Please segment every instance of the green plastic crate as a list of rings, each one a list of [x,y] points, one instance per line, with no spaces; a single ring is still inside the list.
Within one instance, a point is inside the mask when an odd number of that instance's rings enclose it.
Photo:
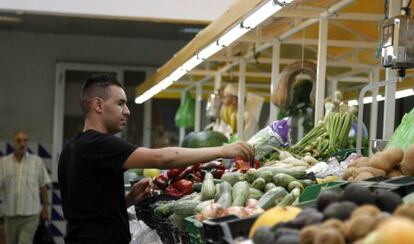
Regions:
[[[203,225],[202,223],[195,219],[195,216],[192,216],[185,218],[185,222],[188,232],[189,240],[191,244],[205,244],[204,234]]]
[[[321,191],[326,190],[331,190],[342,191],[342,188],[350,182],[344,181],[334,181],[336,182],[331,182],[320,184],[313,185],[305,188],[304,191],[299,198],[299,204],[296,206],[313,206],[314,203],[321,192]]]

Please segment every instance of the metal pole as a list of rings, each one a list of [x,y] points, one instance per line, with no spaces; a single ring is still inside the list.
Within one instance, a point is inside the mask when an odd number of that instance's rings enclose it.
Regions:
[[[396,83],[392,84],[388,84],[385,88],[384,112],[383,140],[388,140],[392,135],[394,131],[395,113],[395,101]],[[393,17],[400,14],[401,2],[394,0],[389,2],[389,17]],[[397,77],[397,72],[388,67],[386,70],[386,80],[389,80],[393,78]]]
[[[272,59],[271,88],[270,86],[271,93],[278,86],[280,75],[280,48],[281,44],[279,40],[274,40],[273,42]],[[279,110],[277,106],[275,106],[270,100],[270,107],[269,120],[268,122],[269,124],[275,120],[276,120]]]
[[[185,136],[185,129],[184,127],[180,127],[179,130],[179,144],[181,145],[182,142]],[[180,104],[182,105],[184,103],[185,97],[185,92],[187,91],[183,91],[181,94],[181,99]]]
[[[244,111],[245,103],[244,105],[245,99],[246,90],[245,87],[245,82],[246,64],[245,60],[241,60],[240,63],[239,71],[238,92],[238,107],[237,112],[238,110],[237,117],[237,132],[240,139],[243,140],[244,138]]]
[[[214,77],[215,78],[214,81],[214,91],[219,90],[221,87],[222,82],[222,78],[221,73],[217,72]]]
[[[151,145],[151,133],[152,129],[151,125],[152,117],[152,99],[148,99],[144,104],[144,110],[143,129],[143,146],[146,147],[150,147]]]
[[[196,87],[196,96],[195,113],[195,119],[194,130],[195,132],[199,132],[200,131],[201,119],[201,111],[202,93],[202,86],[204,86],[200,83],[198,83]]]
[[[378,104],[377,97],[379,90],[379,88],[374,88],[371,93],[373,100],[371,104],[370,119],[370,126],[369,137],[370,141],[369,148],[372,148],[372,140],[377,139],[377,135],[378,117]],[[377,68],[371,71],[371,83],[374,82],[379,82],[380,80],[380,70],[381,69]],[[371,153],[372,153],[370,149],[369,151]]]
[[[325,92],[326,76],[326,72],[327,50],[328,28],[328,18],[320,18],[319,31],[318,55],[317,70],[316,93],[315,115],[315,119],[314,124],[317,125],[318,121],[323,119],[324,105]]]

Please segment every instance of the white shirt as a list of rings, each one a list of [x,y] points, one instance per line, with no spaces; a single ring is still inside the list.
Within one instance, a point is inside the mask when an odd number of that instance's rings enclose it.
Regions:
[[[2,192],[3,200],[3,211],[5,216],[23,216],[39,214],[42,208],[40,202],[40,188],[52,182],[40,157],[28,153],[27,152],[19,163],[13,154],[7,155],[0,160],[0,191]]]

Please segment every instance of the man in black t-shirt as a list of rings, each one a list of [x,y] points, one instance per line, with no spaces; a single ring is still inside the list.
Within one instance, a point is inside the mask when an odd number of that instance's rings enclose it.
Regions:
[[[96,243],[104,243],[125,244],[130,242],[130,233],[126,208],[145,198],[151,190],[150,180],[143,180],[133,186],[129,194],[124,195],[123,171],[132,168],[159,168],[163,169],[185,167],[197,162],[206,162],[218,158],[229,158],[240,156],[248,160],[253,156],[253,148],[244,142],[239,142],[219,147],[193,149],[185,148],[171,147],[156,149],[137,147],[113,135],[122,130],[130,113],[126,104],[127,100],[125,93],[121,85],[113,76],[103,74],[90,77],[83,85],[80,96],[80,103],[85,115],[83,131],[70,140],[61,152],[58,169],[58,178],[60,186],[63,212],[68,224],[65,242],[73,244]]]

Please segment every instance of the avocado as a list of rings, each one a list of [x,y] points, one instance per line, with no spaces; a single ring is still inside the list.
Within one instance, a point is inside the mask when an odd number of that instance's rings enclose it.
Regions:
[[[343,191],[341,199],[344,201],[349,201],[353,202],[358,205],[369,204],[375,205],[375,199],[370,190],[370,189],[364,186],[357,184],[349,184],[349,185],[345,187],[344,191]]]
[[[274,232],[275,234],[275,244],[299,244],[299,230],[294,229],[290,228],[282,227],[280,228],[279,228]]]
[[[293,228],[300,229],[306,226],[313,224],[317,224],[321,222],[324,218],[324,215],[320,212],[313,208],[304,208],[306,209],[302,210],[296,218],[286,223],[288,227]]]
[[[317,204],[317,209],[320,211],[322,211],[329,205],[334,202],[338,202],[340,199],[340,195],[336,191],[330,190],[326,190],[322,192],[321,192],[317,199],[316,206]]]
[[[253,237],[253,243],[257,244],[266,243],[273,243],[274,241],[275,235],[271,228],[267,226],[261,226],[263,227],[259,227],[255,232],[255,233]]]
[[[385,211],[391,213],[401,204],[403,203],[401,197],[397,194],[393,192],[382,189],[376,189],[373,194],[375,197],[376,205],[383,211]]]
[[[345,201],[343,202],[336,202],[331,204],[327,207],[326,207],[324,211],[325,219],[336,218],[340,220],[345,220],[349,218],[353,211],[353,210],[357,208],[357,205],[354,203],[349,201]]]

